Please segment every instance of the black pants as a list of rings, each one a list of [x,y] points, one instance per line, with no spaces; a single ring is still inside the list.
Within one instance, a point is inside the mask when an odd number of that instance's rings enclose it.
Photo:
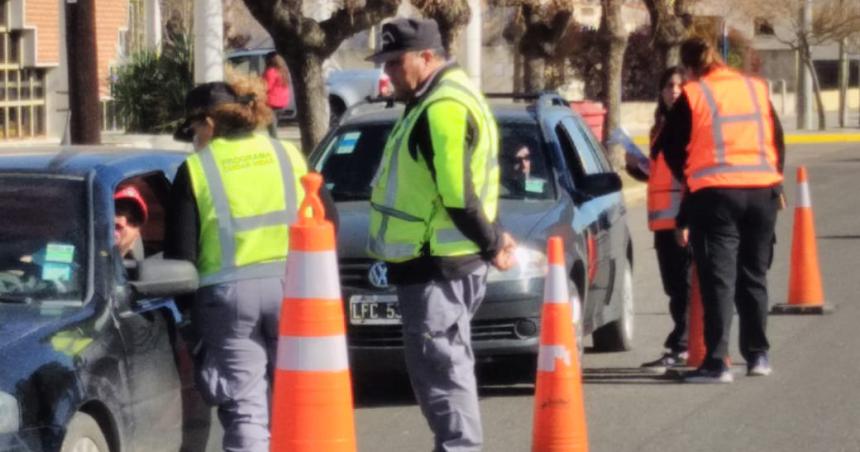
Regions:
[[[669,311],[674,323],[674,327],[664,342],[664,347],[676,353],[687,351],[688,338],[687,329],[687,313],[691,279],[691,255],[689,247],[682,247],[677,244],[673,230],[654,231],[654,245],[656,252],[664,291],[669,298]]]
[[[769,345],[766,335],[768,304],[766,275],[772,256],[779,191],[776,187],[735,189],[725,188],[702,189],[692,194],[689,200],[690,237],[701,286],[705,325],[704,331],[707,354],[704,366],[708,368],[720,367],[728,354],[728,343],[734,304],[739,316],[739,341],[741,354],[748,363],[757,355],[768,352]]]

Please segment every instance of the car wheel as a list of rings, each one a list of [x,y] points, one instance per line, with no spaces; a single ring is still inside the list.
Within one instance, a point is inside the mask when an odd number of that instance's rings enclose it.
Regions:
[[[93,417],[85,413],[79,412],[74,415],[68,425],[66,433],[61,448],[61,452],[110,452],[107,441],[100,427]]]
[[[595,350],[607,352],[613,352],[629,350],[632,346],[634,331],[634,306],[633,285],[632,266],[628,260],[625,264],[624,273],[622,277],[620,300],[620,317],[613,321],[594,331],[592,336]]]

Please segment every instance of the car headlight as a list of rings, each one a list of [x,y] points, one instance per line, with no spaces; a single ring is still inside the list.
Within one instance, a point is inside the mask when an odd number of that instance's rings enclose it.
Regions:
[[[0,434],[17,432],[19,430],[20,418],[19,407],[17,399],[10,394],[0,391]]]
[[[545,277],[547,270],[547,261],[546,256],[543,252],[523,246],[517,246],[515,253],[517,263],[509,270],[502,272],[491,266],[488,275],[488,282],[512,281],[523,280],[539,277]]]

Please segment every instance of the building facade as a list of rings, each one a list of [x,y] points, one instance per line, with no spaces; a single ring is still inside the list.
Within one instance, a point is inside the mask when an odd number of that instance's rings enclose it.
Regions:
[[[65,131],[68,118],[68,83],[65,30],[65,0],[0,0],[0,140],[60,139]],[[139,18],[142,0],[94,0],[96,20],[96,35],[99,94],[104,106],[109,98],[111,68],[120,63],[126,54],[131,40],[128,25]]]

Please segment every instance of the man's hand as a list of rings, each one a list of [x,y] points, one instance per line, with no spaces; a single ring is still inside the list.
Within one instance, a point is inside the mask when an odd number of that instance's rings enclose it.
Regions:
[[[509,233],[504,232],[502,238],[502,247],[490,263],[500,271],[505,271],[513,267],[517,263],[515,253],[517,243]]]
[[[688,246],[689,240],[689,228],[680,228],[674,230],[676,242],[681,248]]]

